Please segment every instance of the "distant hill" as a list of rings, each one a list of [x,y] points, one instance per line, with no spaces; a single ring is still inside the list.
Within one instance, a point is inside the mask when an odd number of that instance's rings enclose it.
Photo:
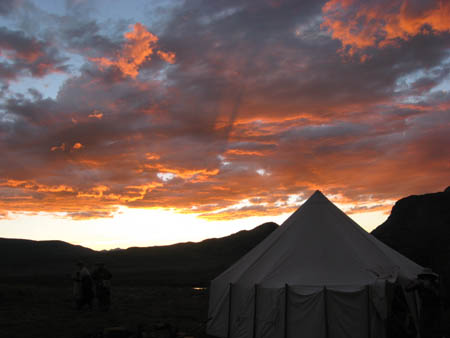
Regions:
[[[97,262],[104,262],[113,273],[115,282],[133,284],[187,284],[204,285],[260,242],[279,226],[274,223],[266,223],[248,231],[241,231],[226,237],[209,239],[196,243],[189,242],[165,246],[131,248],[124,250],[96,251],[80,246],[73,245],[60,241],[33,241],[29,240],[0,238],[0,254],[3,258],[0,262],[0,281],[10,281],[60,283],[62,279],[67,280],[75,268],[75,263],[80,259],[92,266]]]
[[[34,241],[14,239],[0,239],[0,282],[34,282],[59,283],[63,280],[68,283],[70,279],[70,274],[74,271],[76,261],[81,260],[92,266],[97,262],[105,262],[114,275],[114,283],[119,284],[205,285],[259,243],[279,226],[274,223],[266,223],[248,231],[241,231],[226,237],[205,240],[198,243],[182,243],[166,246],[131,248],[124,250],[97,251],[59,241]],[[450,289],[450,187],[443,192],[407,197],[400,200],[395,204],[388,219],[373,231],[373,235],[391,247],[423,266],[431,268],[442,275]]]
[[[37,266],[42,270],[50,270],[57,264],[63,264],[74,259],[81,259],[92,255],[96,251],[80,246],[71,244],[61,241],[38,241],[19,239],[12,239],[0,238],[0,257],[3,257],[0,261],[0,268],[3,273],[12,272],[20,272],[26,274],[34,270]]]
[[[424,267],[430,267],[442,276],[450,290],[450,186],[442,192],[411,196],[401,199],[395,203],[390,215],[387,220],[372,232],[373,235],[391,247]]]

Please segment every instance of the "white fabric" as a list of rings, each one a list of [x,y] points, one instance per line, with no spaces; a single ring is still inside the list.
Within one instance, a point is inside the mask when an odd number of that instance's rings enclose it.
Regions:
[[[210,292],[208,334],[220,337],[227,337],[231,322],[230,338],[257,337],[284,337],[284,301],[280,298],[287,283],[291,292],[288,297],[288,338],[295,332],[302,331],[305,337],[321,337],[323,333],[323,321],[324,305],[319,295],[327,287],[331,306],[335,310],[338,317],[329,317],[333,332],[341,332],[329,337],[368,337],[368,324],[367,309],[373,306],[371,325],[381,325],[384,316],[383,291],[380,285],[386,281],[393,282],[397,280],[412,280],[424,269],[382,243],[364,230],[335,206],[321,192],[317,191],[277,229],[236,263],[211,282]],[[257,325],[254,333],[254,285],[262,289],[273,289],[274,295],[257,299],[256,314]],[[271,328],[261,329],[259,321],[265,316],[279,321]],[[229,307],[229,286],[232,282],[232,322],[228,319]],[[367,296],[362,296],[367,285],[371,285],[371,305],[367,305]],[[363,322],[360,316],[366,316],[365,324],[357,325],[355,321]],[[380,329],[372,327],[372,333]],[[360,336],[365,328],[366,336]],[[289,311],[291,305],[295,312]]]

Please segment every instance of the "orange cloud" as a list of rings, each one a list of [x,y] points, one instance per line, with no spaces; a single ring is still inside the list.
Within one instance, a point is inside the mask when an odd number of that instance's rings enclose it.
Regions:
[[[77,197],[99,198],[103,197],[104,193],[105,192],[109,190],[108,186],[100,185],[99,186],[93,187],[90,191],[86,192],[81,192],[81,191],[77,193]]]
[[[146,61],[150,60],[152,55],[157,47],[158,37],[147,30],[145,26],[137,22],[133,27],[133,30],[124,34],[126,41],[121,50],[118,52],[115,61],[105,57],[97,58],[91,58],[90,60],[98,64],[101,69],[108,67],[115,66],[125,75],[134,78],[136,78],[139,73],[140,66]],[[158,55],[165,61],[170,63],[174,63],[175,57],[175,53],[169,52],[157,51]]]
[[[37,212],[42,211],[60,213],[66,213],[67,216],[73,219],[86,219],[104,217],[110,217],[117,207],[111,203],[103,203],[99,206],[98,199],[108,200],[104,194],[109,188],[105,186],[96,186],[86,192],[80,191],[75,187],[69,186],[65,184],[53,185],[49,185],[38,182],[34,180],[7,180],[0,183],[0,189],[4,189],[14,188],[14,194],[10,196],[7,195],[0,199],[0,210],[8,210],[12,212]],[[38,198],[39,207],[36,209],[36,196],[41,196]],[[5,195],[5,190],[1,191]]]
[[[174,64],[175,62],[175,53],[171,52],[158,51],[157,53],[161,59],[171,64]]]
[[[90,118],[102,119],[103,115],[103,113],[97,110],[95,110],[90,114],[87,116]]]
[[[262,152],[258,151],[251,151],[239,149],[228,149],[225,154],[228,155],[232,155],[249,156],[264,156],[264,154]]]
[[[406,0],[360,1],[354,0],[330,0],[322,8],[324,20],[321,27],[326,29],[331,33],[333,38],[341,41],[342,45],[340,52],[351,56],[370,47],[380,48],[395,44],[400,40],[408,40],[420,34],[438,34],[450,31],[450,2],[442,0],[433,0],[425,2]],[[369,57],[366,55],[361,55],[362,62]]]
[[[5,181],[0,183],[0,186],[13,187],[18,187],[22,186],[27,183],[27,181],[21,180],[19,180],[9,179]]]
[[[147,169],[156,170],[161,174],[170,174],[174,175],[172,178],[176,176],[181,178],[185,180],[190,180],[194,182],[206,181],[208,177],[215,176],[219,174],[219,169],[214,169],[210,170],[206,169],[198,169],[176,168],[172,168],[158,163],[156,164],[146,164],[143,166]]]
[[[150,192],[156,188],[164,186],[163,185],[163,184],[159,182],[149,182],[151,183],[146,183],[141,185],[127,186],[126,188],[128,193],[124,196],[115,196],[117,199],[123,202],[133,202],[144,199],[145,195]]]
[[[345,210],[346,214],[355,214],[365,212],[370,212],[381,211],[386,214],[389,214],[390,210],[392,209],[393,203],[388,203],[384,204],[379,204],[370,206],[362,205],[357,205]]]
[[[156,160],[160,159],[160,157],[158,154],[154,153],[151,153],[149,152],[144,155],[146,155],[146,159],[149,160]]]
[[[385,199],[394,199],[414,193],[433,191],[429,182],[442,182],[442,177],[448,169],[439,159],[442,155],[428,158],[437,144],[445,144],[443,140],[411,142],[411,148],[406,148],[399,137],[402,127],[391,135],[392,121],[402,126],[403,117],[374,114],[377,119],[360,124],[356,122],[315,123],[304,119],[266,120],[237,120],[230,140],[225,146],[197,145],[176,143],[170,138],[160,138],[152,145],[139,131],[140,139],[133,133],[122,136],[126,142],[116,142],[113,147],[99,145],[94,140],[89,143],[90,152],[78,152],[76,156],[50,156],[55,166],[53,172],[68,172],[60,168],[74,168],[72,172],[83,173],[69,177],[56,175],[46,179],[37,169],[32,180],[25,181],[22,174],[7,176],[14,179],[0,184],[0,210],[67,212],[70,217],[77,219],[83,218],[106,217],[118,206],[171,208],[180,212],[200,214],[204,219],[215,220],[234,219],[258,215],[275,215],[293,210],[295,206],[288,202],[289,196],[307,194],[318,188],[332,196],[333,201],[354,205],[349,213],[388,210]],[[102,180],[87,181],[83,171],[92,169],[101,175]],[[415,182],[399,183],[397,177],[414,177],[418,172],[428,172],[428,176],[420,175]],[[419,103],[399,106],[401,110],[420,109]],[[204,149],[212,150],[207,161],[202,162]],[[171,174],[173,179],[157,179],[158,174]],[[234,207],[247,198],[253,205]],[[65,152],[74,148],[74,142],[66,141]],[[259,168],[264,168],[271,176],[256,174]],[[44,175],[48,175],[51,166],[47,166]],[[134,142],[132,148],[127,147],[130,140]],[[366,123],[372,123],[372,127],[367,128]],[[114,140],[121,139],[115,133]],[[38,172],[44,183],[37,178]],[[61,145],[54,150],[63,150]],[[99,128],[99,139],[103,137]]]
[[[51,151],[56,151],[58,150],[65,151],[66,147],[66,145],[67,144],[63,143],[59,146],[55,146],[51,147]]]
[[[73,152],[74,150],[78,150],[83,148],[83,146],[80,142],[76,142],[73,146],[72,148]]]
[[[268,208],[264,206],[255,206],[253,207],[247,207],[245,208],[228,210],[217,212],[204,213],[199,215],[199,218],[205,219],[211,221],[223,221],[232,220],[250,217],[261,216],[277,216],[284,213],[291,213],[295,211],[298,207],[288,207],[280,208],[282,207],[272,208]]]
[[[17,180],[11,179],[0,183],[0,187],[11,187],[24,189],[31,190],[39,192],[73,192],[74,188],[64,184],[56,185],[47,185],[36,182],[32,180],[28,181],[24,180]]]
[[[74,190],[72,187],[65,185],[52,186],[48,186],[41,184],[36,184],[37,188],[36,191],[39,192],[54,192],[52,193],[59,192],[73,192]]]

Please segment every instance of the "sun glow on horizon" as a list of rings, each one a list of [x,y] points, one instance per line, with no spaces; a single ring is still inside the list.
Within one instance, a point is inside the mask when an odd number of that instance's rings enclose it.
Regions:
[[[239,219],[218,221],[199,218],[196,214],[186,214],[178,213],[174,210],[154,209],[134,209],[120,206],[118,211],[110,218],[104,218],[81,220],[75,220],[65,217],[61,214],[42,213],[34,214],[20,213],[12,214],[9,219],[0,220],[0,236],[8,238],[18,238],[34,240],[61,240],[72,244],[85,246],[97,250],[107,250],[119,248],[156,246],[167,245],[183,242],[197,242],[210,238],[224,237],[242,230],[250,230],[266,222],[274,222],[280,225],[289,217],[289,213],[281,214],[277,216],[256,216]],[[360,225],[369,232],[384,221],[387,215],[382,212],[378,211],[349,215]]]

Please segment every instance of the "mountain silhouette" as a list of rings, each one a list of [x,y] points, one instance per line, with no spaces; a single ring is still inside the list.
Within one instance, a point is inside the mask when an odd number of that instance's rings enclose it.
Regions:
[[[208,239],[197,243],[189,242],[165,246],[143,247],[134,247],[123,250],[97,251],[59,241],[37,241],[0,238],[0,254],[3,258],[0,262],[0,281],[13,282],[32,282],[55,283],[68,282],[77,262],[81,260],[92,266],[98,262],[104,262],[113,273],[115,283],[132,284],[185,285],[205,285],[259,243],[279,226],[274,223],[266,223],[248,231],[243,231],[221,238]],[[403,198],[396,202],[387,220],[373,231],[373,235],[394,249],[421,265],[431,268],[442,276],[450,291],[450,187],[443,192],[433,193]]]
[[[0,256],[4,258],[1,260],[0,265],[3,269],[8,268],[15,270],[25,268],[42,263],[50,265],[57,263],[65,262],[69,259],[76,257],[82,258],[93,254],[96,251],[80,246],[71,244],[61,241],[38,241],[19,239],[14,239],[0,238]]]
[[[439,274],[447,286],[447,290],[450,290],[450,186],[445,191],[420,195],[415,195],[403,198],[396,202],[387,220],[371,233],[380,240],[391,247],[424,267],[429,267]]]
[[[225,237],[209,239],[197,243],[189,242],[165,246],[143,247],[134,247],[123,250],[97,251],[60,241],[38,241],[0,238],[0,255],[5,258],[0,261],[0,281],[11,282],[25,282],[60,283],[64,280],[68,280],[75,267],[76,262],[81,260],[91,266],[98,262],[105,263],[114,273],[114,280],[121,283],[168,284],[185,284],[206,285],[209,281],[255,246],[277,227],[276,223],[268,222],[248,231],[244,230]]]
[[[135,283],[136,279],[143,283],[148,283],[165,285],[170,284],[184,284],[207,285],[209,281],[249,251],[279,226],[275,223],[269,222],[261,225],[249,231],[244,230],[226,237],[209,239],[197,243],[187,242],[166,246],[144,247],[133,247],[125,250],[99,253],[96,258],[106,264],[119,273],[118,280],[123,283]],[[130,270],[130,266],[136,267]]]

